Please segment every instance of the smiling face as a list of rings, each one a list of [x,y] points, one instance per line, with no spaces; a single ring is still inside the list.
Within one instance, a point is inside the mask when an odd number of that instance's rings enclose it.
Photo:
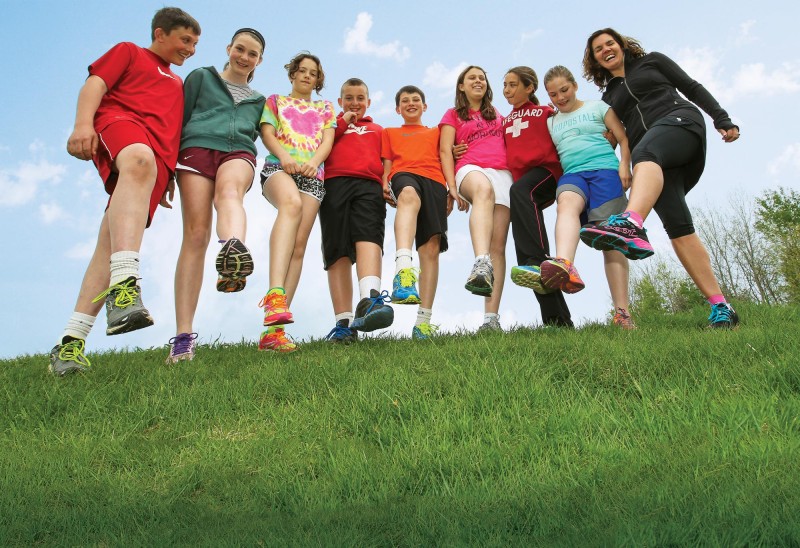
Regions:
[[[240,82],[246,82],[250,74],[262,61],[262,50],[261,43],[254,37],[247,33],[239,33],[234,39],[232,43],[227,47],[227,51],[229,58],[229,65],[223,72],[223,78]]]
[[[403,117],[404,123],[409,124],[419,124],[422,116],[426,109],[427,108],[421,96],[417,93],[408,93],[404,92],[400,94],[399,103],[396,109],[397,113]]]
[[[597,36],[591,43],[592,53],[594,58],[601,67],[607,70],[614,76],[620,76],[624,75],[624,54],[621,46],[610,34],[604,33]]]
[[[313,59],[306,57],[300,61],[299,65],[296,71],[288,76],[292,84],[292,97],[310,99],[312,91],[316,89],[319,76],[319,68],[317,64]]]
[[[515,72],[510,72],[505,75],[503,85],[503,94],[509,103],[513,108],[517,108],[529,101],[530,95],[533,91],[533,85],[531,84],[526,87]]]
[[[361,120],[364,116],[366,111],[370,104],[370,101],[366,87],[362,85],[349,85],[343,87],[341,95],[338,101],[339,105],[344,112],[352,112],[356,113],[356,120]]]
[[[485,73],[479,68],[473,67],[464,74],[463,81],[457,85],[458,90],[464,93],[471,108],[479,108],[481,101],[486,94],[488,87]]]
[[[155,29],[153,43],[149,49],[158,55],[166,62],[179,66],[183,65],[184,61],[193,55],[200,36],[191,29],[186,27],[178,27],[166,34],[160,27]]]
[[[576,96],[577,88],[577,84],[562,76],[557,76],[545,83],[545,87],[552,103],[557,107],[559,111],[566,113],[571,112],[581,105]]]

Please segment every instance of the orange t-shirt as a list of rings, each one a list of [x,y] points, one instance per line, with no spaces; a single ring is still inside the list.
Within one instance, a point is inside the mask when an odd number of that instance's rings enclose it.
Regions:
[[[446,186],[439,155],[439,138],[440,132],[438,127],[430,128],[420,125],[404,125],[398,128],[385,128],[382,135],[382,144],[381,157],[388,160],[393,161],[389,179],[399,172],[407,172],[434,180]]]

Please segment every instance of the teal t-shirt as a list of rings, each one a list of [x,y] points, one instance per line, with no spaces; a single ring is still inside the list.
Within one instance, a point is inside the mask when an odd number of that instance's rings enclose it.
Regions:
[[[571,113],[563,113],[559,112],[549,120],[548,126],[552,138],[557,150],[565,173],[573,173],[605,169],[618,170],[619,161],[609,142],[602,134],[608,130],[603,120],[610,106],[602,101],[585,101],[581,107]]]

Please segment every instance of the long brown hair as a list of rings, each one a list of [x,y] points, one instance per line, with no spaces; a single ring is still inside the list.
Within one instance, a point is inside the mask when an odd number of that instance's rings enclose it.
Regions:
[[[463,84],[466,74],[472,69],[478,69],[486,76],[485,70],[478,66],[471,65],[464,69],[460,74],[457,81],[455,100],[455,109],[459,119],[465,121],[469,120],[469,102],[464,91],[459,90],[459,86]],[[481,100],[480,111],[482,118],[487,121],[496,119],[497,115],[492,103],[493,93],[487,77],[486,80],[486,92]]]
[[[538,89],[538,77],[536,73],[532,68],[525,66],[516,66],[518,67],[513,67],[507,70],[507,74],[512,73],[517,76],[524,87],[532,86],[532,91],[529,95],[529,100],[536,105],[541,105],[535,93]]]
[[[612,28],[606,28],[595,31],[591,34],[587,41],[582,64],[583,66],[583,75],[586,80],[594,83],[602,92],[612,77],[611,73],[600,65],[595,58],[592,46],[593,41],[599,36],[603,34],[608,34],[620,45],[626,60],[638,58],[646,55],[646,52],[636,39],[622,35]]]

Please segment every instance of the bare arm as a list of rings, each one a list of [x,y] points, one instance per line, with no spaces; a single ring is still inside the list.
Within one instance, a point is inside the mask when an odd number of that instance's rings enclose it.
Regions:
[[[449,125],[444,125],[440,128],[439,151],[440,161],[442,166],[442,170],[448,189],[448,196],[447,211],[448,215],[452,211],[453,203],[458,203],[458,210],[465,211],[468,209],[469,205],[465,200],[458,195],[455,180],[455,162],[453,156],[453,146],[455,141],[456,131],[454,127]]]
[[[619,174],[623,187],[627,191],[630,187],[632,182],[631,167],[631,156],[627,136],[624,127],[612,108],[608,108],[604,120],[606,126],[620,146],[620,155]]]
[[[321,143],[312,157],[308,162],[300,165],[300,173],[307,177],[316,177],[317,171],[331,151],[334,139],[335,128],[328,128],[323,130],[323,135]]]
[[[98,136],[94,129],[94,117],[103,97],[107,93],[108,89],[103,79],[95,75],[91,75],[86,81],[79,93],[74,129],[68,140],[67,150],[70,155],[83,160],[89,160],[96,154],[99,142]]]
[[[384,158],[383,160],[382,158],[384,170],[382,178],[383,192],[384,198],[387,203],[393,207],[397,207],[395,201],[392,199],[389,187],[389,175],[391,171],[392,167],[392,161]]]
[[[281,145],[277,138],[275,127],[270,124],[261,123],[261,135],[262,141],[269,152],[279,160],[282,168],[286,173],[291,175],[300,173],[300,166]]]

